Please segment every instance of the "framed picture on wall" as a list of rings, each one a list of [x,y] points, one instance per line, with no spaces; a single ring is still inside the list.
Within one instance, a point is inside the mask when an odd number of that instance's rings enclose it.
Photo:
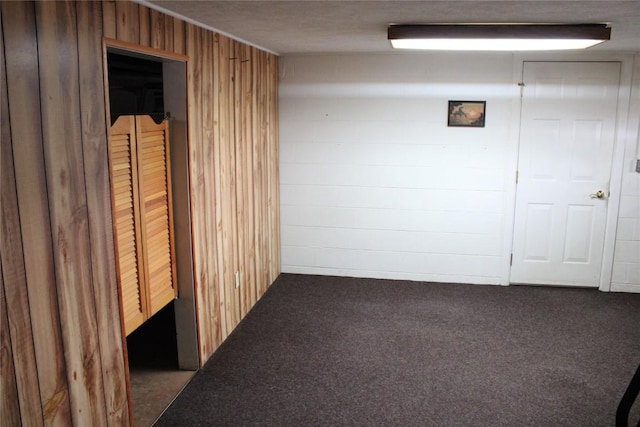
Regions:
[[[448,127],[485,127],[485,119],[486,101],[448,101]]]

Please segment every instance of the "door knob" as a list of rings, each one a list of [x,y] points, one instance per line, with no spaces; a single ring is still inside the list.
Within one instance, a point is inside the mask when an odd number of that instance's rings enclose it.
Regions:
[[[590,198],[595,199],[593,198],[603,199],[605,195],[605,192],[602,190],[598,190],[596,193],[592,194],[590,194]]]

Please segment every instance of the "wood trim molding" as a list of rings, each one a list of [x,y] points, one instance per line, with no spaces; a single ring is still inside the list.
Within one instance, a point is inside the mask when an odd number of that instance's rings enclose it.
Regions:
[[[168,51],[145,46],[133,43],[118,40],[107,37],[103,37],[103,42],[105,50],[110,48],[120,50],[126,51],[127,54],[135,53],[174,60],[178,61],[187,62],[189,59],[188,55],[184,55]]]

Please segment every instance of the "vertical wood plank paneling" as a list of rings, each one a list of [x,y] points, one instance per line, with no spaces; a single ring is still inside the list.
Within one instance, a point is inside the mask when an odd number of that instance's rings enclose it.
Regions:
[[[276,58],[270,54],[263,53],[266,93],[265,96],[265,157],[265,170],[267,182],[264,189],[266,196],[266,201],[268,208],[265,226],[266,226],[266,234],[270,236],[266,243],[266,249],[268,253],[268,257],[265,267],[266,271],[264,281],[265,291],[272,282],[271,277],[274,260],[274,243],[279,245],[278,238],[275,237],[272,239],[269,233],[273,230],[272,223],[274,216],[278,209],[275,203],[272,190],[273,188],[274,180],[271,175],[277,165],[273,165],[272,162],[275,157],[274,146],[278,142],[272,138],[272,122],[271,109],[274,98],[278,93],[273,91],[271,71],[271,61]]]
[[[42,106],[42,125],[53,240],[59,305],[63,335],[73,423],[79,425],[97,425],[106,423],[105,399],[96,321],[96,309],[92,286],[91,258],[88,223],[80,112],[77,38],[75,4],[59,2],[40,2],[35,4],[39,47],[39,62],[47,65],[40,68],[40,87],[47,100]]]
[[[260,172],[262,168],[262,158],[260,154],[260,146],[261,106],[259,103],[261,51],[254,49],[252,55],[252,78],[253,128],[253,135],[250,147],[252,154],[252,178],[254,182],[253,198],[254,208],[253,216],[252,220],[254,229],[253,245],[254,249],[254,286],[257,300],[262,295],[260,278],[259,273],[259,267],[262,254],[262,249],[260,245],[260,237],[263,232],[261,228],[259,219],[263,208],[260,197],[261,193],[260,188]]]
[[[202,50],[203,82],[202,89],[203,93],[202,116],[203,137],[202,158],[206,165],[204,169],[204,203],[206,227],[205,244],[208,249],[207,266],[208,276],[206,302],[208,317],[210,319],[209,342],[211,350],[215,349],[221,342],[220,294],[217,275],[218,265],[217,250],[218,222],[216,216],[216,157],[215,153],[216,149],[215,102],[211,102],[215,92],[214,79],[215,75],[214,64],[214,38],[212,33],[208,31],[202,31]]]
[[[257,111],[257,104],[255,95],[256,89],[256,66],[258,49],[250,47],[247,54],[250,61],[247,65],[247,70],[248,76],[245,83],[246,98],[245,101],[245,107],[248,111],[247,125],[249,134],[245,147],[247,154],[247,161],[246,166],[248,170],[248,180],[247,184],[248,192],[248,216],[249,220],[248,229],[248,260],[249,276],[251,281],[250,308],[256,303],[258,298],[258,289],[256,277],[256,249],[255,240],[256,236],[255,209],[255,188],[256,182],[253,169],[254,157],[253,142],[256,137]]]
[[[10,142],[3,138],[1,172],[0,177],[1,181],[0,200],[2,217],[0,223],[0,259],[3,266],[3,281],[7,281],[6,297],[8,329],[11,337],[12,353],[15,363],[13,372],[5,372],[6,367],[1,370],[3,374],[14,376],[16,383],[20,407],[20,418],[36,425],[42,425],[43,421],[42,416],[34,343],[30,318],[23,254],[23,248],[19,231],[19,221]]]
[[[103,27],[103,36],[114,39],[117,37],[117,25],[116,6],[116,2],[113,0],[105,0],[101,3],[102,7]]]
[[[201,29],[191,24],[187,24],[186,28],[187,40],[187,55],[191,56],[187,67],[188,93],[188,109],[189,115],[188,126],[190,153],[191,204],[193,236],[194,273],[196,290],[196,304],[199,315],[205,320],[209,315],[207,304],[207,284],[209,280],[209,272],[207,268],[207,257],[208,250],[204,236],[206,226],[202,207],[206,190],[204,186],[204,169],[201,163],[202,151],[202,59],[201,52],[202,46]],[[211,350],[209,343],[210,329],[208,321],[200,321],[199,326],[199,348],[201,360],[206,360]]]
[[[210,253],[216,251],[215,242],[213,238],[215,219],[215,203],[213,189],[211,185],[211,174],[214,163],[213,152],[213,112],[208,96],[211,92],[211,88],[213,76],[211,62],[212,44],[211,35],[208,31],[200,30],[200,35],[201,75],[202,79],[200,88],[202,92],[201,116],[202,136],[200,150],[203,156],[200,160],[202,169],[202,192],[201,196],[202,208],[201,214],[203,218],[202,239],[206,241],[205,245]],[[217,319],[219,313],[216,309],[215,298],[216,285],[215,276],[215,269],[210,260],[215,257],[207,256],[203,261],[203,265],[207,272],[207,280],[204,286],[206,294],[202,296],[203,307],[209,314],[207,329],[207,334],[204,345],[212,351],[215,347],[214,338]]]
[[[38,375],[28,300],[20,223],[12,148],[12,141],[6,88],[4,28],[0,28],[0,72],[1,76],[0,135],[0,251],[2,306],[0,314],[2,323],[2,346],[0,374],[4,377],[0,381],[2,388],[2,421],[17,419],[35,425],[43,425],[43,419],[38,380]],[[14,17],[3,8],[2,13],[2,21],[10,20]],[[11,354],[5,356],[7,349]]]
[[[262,54],[258,51],[254,52],[253,77],[253,85],[255,89],[252,95],[254,105],[255,103],[253,138],[252,142],[253,170],[253,180],[255,181],[254,196],[254,215],[253,220],[255,231],[254,239],[255,255],[255,284],[256,292],[258,297],[262,295],[263,291],[263,286],[260,272],[264,251],[262,243],[263,239],[264,231],[261,225],[261,219],[264,214],[265,209],[262,197],[263,193],[262,188],[262,170],[263,166],[262,143],[262,114],[263,106],[260,95],[263,89],[261,75],[262,71]]]
[[[236,203],[235,212],[236,232],[235,236],[237,257],[236,268],[240,275],[240,286],[237,290],[237,310],[239,318],[243,318],[247,310],[247,302],[244,298],[251,284],[247,281],[246,262],[245,256],[246,252],[247,227],[246,206],[246,197],[245,178],[246,172],[244,168],[245,154],[244,150],[245,138],[245,131],[244,127],[245,119],[243,83],[244,77],[243,69],[244,49],[239,43],[233,41],[234,49],[233,71],[234,137],[233,141],[235,162],[234,167],[236,184]]]
[[[241,301],[240,290],[236,284],[236,273],[240,275],[239,270],[240,246],[238,238],[239,219],[237,215],[238,209],[238,182],[236,172],[236,117],[239,110],[239,96],[236,96],[236,79],[239,74],[239,43],[234,40],[229,40],[230,69],[229,94],[229,100],[234,105],[227,107],[229,120],[229,131],[227,143],[228,150],[227,159],[229,182],[228,191],[231,211],[229,216],[231,227],[230,237],[233,254],[232,263],[233,280],[231,282],[234,289],[232,305],[232,319],[233,329],[237,326],[241,318]],[[241,283],[243,277],[239,276],[237,280]]]
[[[220,80],[221,65],[220,56],[220,44],[219,35],[213,35],[212,64],[212,74],[210,104],[210,108],[213,112],[214,116],[213,132],[214,142],[214,163],[213,167],[216,174],[215,184],[213,189],[216,221],[215,225],[216,235],[216,241],[215,245],[216,253],[216,264],[215,279],[217,283],[219,300],[218,306],[216,310],[219,316],[221,339],[226,338],[230,332],[227,327],[225,306],[227,301],[225,284],[224,260],[225,256],[223,242],[223,222],[222,183],[221,172],[222,168],[221,133],[221,126],[220,122],[221,112],[219,107],[221,94],[218,84]]]
[[[20,405],[17,388],[14,363],[13,358],[7,313],[7,307],[5,298],[4,283],[2,276],[2,265],[0,261],[0,396],[3,396],[0,400],[0,425],[5,426],[16,426],[20,425]]]
[[[213,141],[213,112],[208,96],[211,92],[212,84],[211,67],[212,41],[209,33],[200,28],[197,34],[200,50],[198,54],[202,57],[200,63],[201,76],[200,85],[201,97],[200,114],[201,136],[199,149],[200,153],[199,158],[201,169],[201,174],[200,178],[202,183],[199,196],[199,207],[201,218],[201,246],[207,249],[201,262],[204,270],[202,287],[203,293],[200,299],[202,301],[201,312],[206,314],[208,320],[205,335],[200,337],[205,341],[201,344],[209,351],[215,349],[214,338],[216,326],[215,318],[219,316],[214,293],[216,280],[215,271],[211,267],[212,254],[215,250],[211,243],[212,239],[215,238],[215,220],[211,221],[210,214],[215,209],[212,204],[213,194],[210,179],[213,172],[212,167],[214,163],[212,155]]]
[[[244,166],[246,180],[244,184],[245,192],[246,219],[245,223],[246,233],[245,268],[245,279],[247,286],[244,296],[248,310],[257,302],[257,289],[255,275],[255,222],[254,199],[253,150],[254,131],[256,123],[255,83],[254,74],[256,59],[255,53],[258,49],[248,46],[243,46],[242,79],[244,134],[243,150],[245,154]]]
[[[150,46],[151,33],[150,13],[150,9],[144,6],[140,5],[138,8],[139,26],[139,44],[143,46]]]
[[[264,294],[267,286],[264,280],[264,273],[263,273],[265,261],[269,259],[266,243],[269,236],[265,235],[264,221],[268,214],[267,207],[267,195],[265,189],[266,183],[265,181],[266,171],[268,167],[267,160],[265,155],[267,142],[265,138],[265,123],[266,99],[265,95],[268,89],[265,85],[264,74],[264,60],[265,56],[263,52],[259,52],[257,56],[258,68],[258,74],[256,86],[256,101],[260,107],[257,113],[258,117],[258,125],[256,129],[256,154],[259,159],[259,166],[256,172],[256,178],[260,184],[259,193],[256,197],[259,204],[256,220],[256,227],[262,231],[257,239],[256,244],[260,249],[260,256],[257,261],[256,274],[256,280],[260,295]]]
[[[276,133],[277,131],[277,114],[275,114],[277,106],[277,93],[274,89],[278,86],[274,77],[277,78],[277,58],[272,55],[266,55],[267,67],[268,95],[268,105],[267,109],[268,123],[268,128],[267,137],[269,150],[268,151],[268,161],[269,167],[268,172],[269,214],[269,225],[268,232],[270,236],[277,229],[279,218],[277,214],[279,207],[279,202],[278,191],[279,185],[277,173],[278,163],[278,149]],[[269,240],[269,272],[267,280],[267,287],[273,282],[279,273],[279,240],[275,238]]]
[[[223,342],[230,332],[226,321],[225,310],[225,304],[227,300],[227,291],[225,287],[225,267],[223,247],[224,224],[223,220],[222,191],[222,180],[221,176],[222,162],[221,141],[220,137],[221,131],[220,120],[221,116],[219,83],[221,70],[220,51],[220,46],[218,34],[208,33],[210,44],[209,70],[210,76],[210,82],[206,94],[208,101],[208,108],[211,119],[211,163],[210,168],[211,177],[209,181],[211,186],[209,190],[210,196],[209,200],[211,204],[213,220],[211,227],[213,231],[209,244],[215,254],[210,260],[210,266],[215,269],[210,272],[216,288],[210,291],[215,292],[215,305],[212,309],[216,312],[216,336],[214,342],[214,350]]]
[[[225,288],[224,316],[228,333],[234,329],[238,322],[238,314],[236,310],[238,293],[235,287],[235,275],[237,254],[235,244],[235,208],[236,204],[235,193],[234,126],[233,114],[234,91],[233,78],[234,42],[225,36],[219,36],[219,59],[220,64],[219,77],[219,115],[220,177],[220,202],[222,206],[222,261],[223,279],[222,283]]]
[[[129,415],[126,388],[126,375],[124,363],[124,353],[120,323],[120,311],[116,277],[110,194],[109,172],[107,158],[107,129],[105,105],[103,56],[101,31],[102,19],[100,3],[94,2],[77,2],[77,11],[78,45],[82,142],[90,236],[92,278],[97,316],[97,322],[102,373],[104,380],[107,420],[110,425],[129,425]]]
[[[268,72],[269,86],[269,102],[268,107],[269,125],[268,129],[269,149],[269,174],[268,172],[270,186],[269,190],[270,194],[270,227],[269,232],[271,248],[270,265],[270,276],[268,281],[268,285],[272,284],[280,273],[280,225],[279,208],[280,204],[279,189],[279,148],[278,137],[279,133],[278,106],[278,58],[274,55],[267,54],[267,60],[269,64]]]
[[[270,255],[269,247],[268,224],[269,211],[270,211],[268,187],[269,174],[268,155],[268,145],[269,141],[268,136],[268,103],[269,89],[267,71],[268,73],[267,60],[268,56],[264,52],[261,56],[260,67],[260,78],[261,82],[258,96],[261,107],[261,123],[260,150],[263,166],[261,170],[261,201],[263,209],[260,221],[262,231],[260,244],[262,248],[262,258],[260,262],[259,278],[263,294],[269,285],[268,280],[268,270]]]
[[[128,1],[116,1],[116,35],[119,40],[138,44],[140,40],[139,13],[139,4]]]
[[[151,9],[150,12],[150,46],[157,49],[165,49],[165,15],[155,10]],[[171,45],[169,49],[172,50],[173,46]]]
[[[226,161],[224,143],[227,132],[227,116],[224,109],[219,108],[227,102],[228,93],[225,89],[223,76],[228,75],[229,65],[228,61],[225,57],[228,46],[227,38],[216,34],[214,40],[214,58],[215,66],[214,73],[215,79],[214,98],[216,113],[216,162],[215,166],[217,171],[216,194],[217,229],[218,233],[217,239],[218,257],[218,282],[220,290],[220,309],[223,338],[226,338],[232,329],[227,314],[229,302],[233,297],[233,293],[229,294],[228,283],[229,271],[229,257],[228,232],[226,228],[228,223],[227,215],[226,190],[227,180],[224,174]]]
[[[37,43],[34,3],[11,3],[3,2],[2,8],[6,38],[4,45],[11,54],[7,57],[6,66],[8,85],[9,108],[12,112],[13,157],[16,167],[16,184],[19,197],[20,222],[29,299],[29,309],[31,313],[36,361],[39,370],[47,374],[37,376],[45,422],[54,425],[63,425],[70,420],[70,412],[56,289],[46,180],[41,130]],[[9,281],[6,286],[14,286]]]
[[[173,25],[173,52],[181,54],[187,54],[186,43],[186,32],[185,28],[187,24],[183,21],[175,19],[169,18]],[[190,55],[190,57],[193,61],[194,57]],[[167,46],[167,50],[171,48],[170,46]]]
[[[184,54],[184,48],[182,47],[179,52],[175,50],[174,43],[174,22],[179,21],[168,15],[164,15],[164,26],[162,34],[164,38],[163,49],[171,51],[178,53]]]
[[[231,175],[234,166],[232,154],[233,122],[232,118],[233,108],[233,102],[232,77],[233,67],[231,63],[233,55],[231,41],[227,37],[219,36],[219,60],[220,65],[219,76],[219,120],[220,124],[219,133],[220,165],[220,203],[222,207],[222,226],[221,230],[222,246],[221,254],[222,258],[222,285],[225,289],[224,316],[228,334],[235,328],[234,318],[235,288],[235,261],[236,255],[233,243],[234,236],[233,234],[232,217],[235,206],[235,202],[231,198],[231,193],[233,186]]]

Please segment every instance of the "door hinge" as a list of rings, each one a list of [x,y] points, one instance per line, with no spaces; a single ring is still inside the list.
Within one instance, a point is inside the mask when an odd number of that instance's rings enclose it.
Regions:
[[[518,184],[519,176],[519,171],[516,171],[515,176],[515,183]]]
[[[520,88],[520,96],[522,99],[523,95],[523,91],[525,86],[524,82],[519,82],[518,85]]]
[[[512,266],[513,262],[513,254],[511,254],[510,257],[510,266]]]

